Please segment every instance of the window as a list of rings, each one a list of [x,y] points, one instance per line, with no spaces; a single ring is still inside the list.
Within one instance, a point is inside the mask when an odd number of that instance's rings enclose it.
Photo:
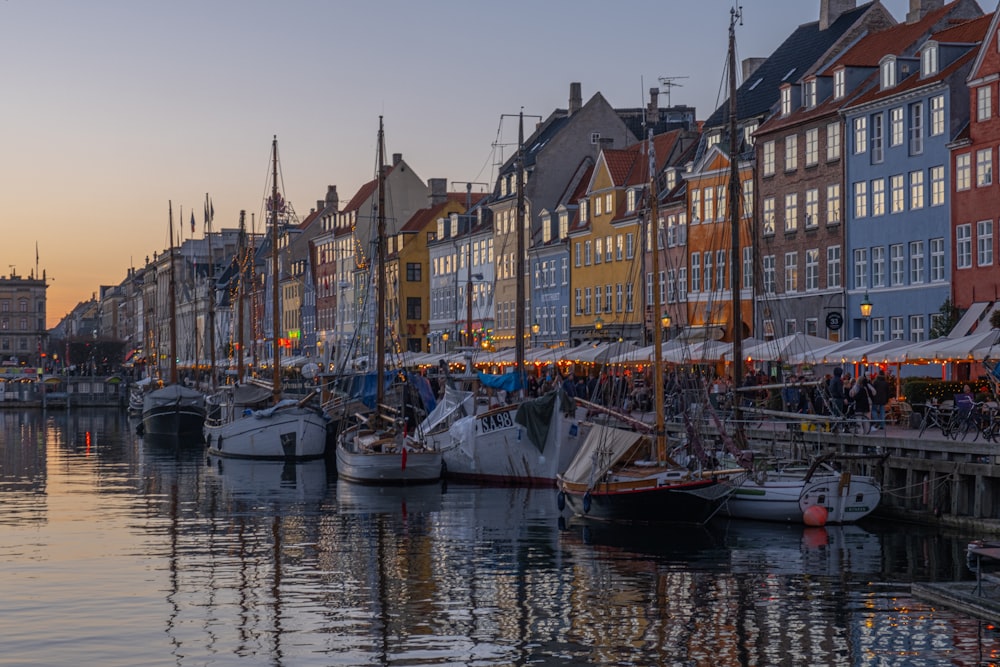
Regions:
[[[804,85],[804,106],[810,109],[816,106],[817,101],[816,88],[816,83],[815,79],[807,81]]]
[[[806,318],[805,323],[805,333],[810,336],[818,336],[819,331],[818,328],[818,318]]]
[[[691,277],[691,292],[700,292],[701,288],[701,256],[699,252],[691,253],[690,269]]]
[[[607,312],[612,312],[613,299],[612,290],[612,284],[605,284],[605,299],[604,310]]]
[[[784,335],[792,335],[796,333],[797,329],[797,321],[794,319],[786,319],[784,322]]]
[[[611,262],[613,257],[612,244],[612,238],[609,234],[605,240],[605,262]],[[620,262],[621,258],[621,238],[620,234],[617,238],[618,246],[617,258]]]
[[[872,330],[872,342],[885,342],[885,318],[872,318],[871,322]]]
[[[727,288],[726,273],[725,269],[726,265],[726,250],[716,250],[716,277],[715,282],[718,289],[722,290]]]
[[[805,196],[805,225],[807,229],[814,228],[818,226],[819,192],[818,189],[811,189],[806,191]]]
[[[705,251],[704,256],[704,273],[703,277],[704,289],[707,293],[713,290],[713,286],[712,280],[713,276],[713,255],[712,251]]]
[[[855,218],[859,219],[862,218],[867,217],[868,211],[867,186],[867,182],[861,181],[854,184]]]
[[[925,340],[924,333],[924,323],[925,319],[923,315],[912,315],[909,317],[910,323],[910,342],[920,342]]]
[[[780,92],[781,116],[787,116],[792,112],[791,91],[790,86],[783,86]]]
[[[871,157],[872,163],[880,163],[884,160],[883,147],[883,114],[879,113],[872,116],[871,135]]]
[[[741,287],[746,288],[752,285],[754,264],[753,263],[753,247],[743,247],[743,266]]]
[[[582,290],[579,288],[575,288],[574,292],[575,300],[575,315],[583,315],[582,302]]]
[[[829,246],[827,249],[827,288],[838,288],[842,285],[841,276],[841,246]]]
[[[763,201],[763,218],[762,222],[763,228],[763,234],[766,236],[773,236],[775,232],[775,201],[774,197],[766,197]]]
[[[408,320],[418,320],[422,319],[422,313],[421,303],[422,299],[419,297],[407,297],[406,306],[406,316]]]
[[[422,280],[422,267],[421,263],[406,263],[406,280],[409,282],[418,282]]]
[[[938,136],[944,134],[945,126],[944,95],[940,95],[933,97],[930,101],[930,132],[931,136]]]
[[[854,249],[854,289],[863,289],[868,287],[868,250],[864,248]]]
[[[909,173],[910,183],[910,206],[911,210],[916,210],[924,207],[924,175],[922,171],[914,171]]]
[[[805,287],[806,291],[814,291],[819,289],[819,250],[816,248],[805,250]]]
[[[588,218],[588,200],[586,199],[581,200],[579,205],[580,217],[580,221],[583,223],[587,222]]]
[[[883,90],[894,87],[896,84],[896,63],[895,58],[889,57],[882,61],[880,68],[880,85]]]
[[[834,72],[834,98],[837,99],[843,98],[845,94],[845,69],[840,69]]]
[[[667,271],[667,286],[666,303],[675,303],[677,299],[677,295],[676,274],[675,270],[672,269]]]
[[[992,90],[989,84],[976,88],[977,98],[977,121],[984,121],[990,119],[992,115]]]
[[[616,312],[622,312],[623,300],[623,291],[621,283],[616,283]]]
[[[697,223],[701,220],[701,205],[700,201],[701,193],[701,189],[692,189],[690,193],[691,207],[690,215],[692,224]]]
[[[805,166],[812,166],[818,163],[818,128],[811,128],[805,132]]]
[[[590,287],[586,287],[584,291],[584,314],[590,315],[592,311],[592,291]]]
[[[872,180],[872,216],[880,216],[885,214],[885,180],[880,178]]]
[[[842,220],[841,203],[841,194],[840,183],[827,185],[827,225],[839,224]]]
[[[945,280],[944,238],[935,238],[929,240],[930,258],[930,282],[941,282]]]
[[[905,211],[905,189],[904,176],[901,174],[890,176],[891,208],[891,213],[897,213]]]
[[[768,255],[763,258],[763,287],[766,294],[775,294],[775,255]]]
[[[634,312],[634,286],[631,282],[626,285],[626,301],[625,308],[626,312]]]
[[[892,339],[902,340],[904,337],[904,329],[903,324],[904,318],[901,316],[894,316],[890,318],[890,334]]]
[[[890,110],[890,146],[898,146],[902,144],[904,139],[904,116],[902,107],[897,107]]]
[[[785,166],[784,164],[785,171],[793,171],[797,169],[797,135],[790,135],[785,137]]]
[[[584,266],[590,266],[592,262],[592,242],[588,240],[584,242]]]
[[[678,271],[678,297],[681,302],[687,299],[688,292],[687,287],[687,267],[681,267]]]
[[[798,202],[797,193],[785,194],[785,220],[784,231],[787,233],[795,232],[797,229],[797,222]]]
[[[904,284],[904,269],[905,265],[904,248],[902,243],[890,245],[890,286],[900,286]]]
[[[868,137],[867,130],[867,118],[862,116],[854,119],[854,154],[861,154],[867,152],[867,141]]]
[[[832,123],[827,125],[827,160],[832,161],[840,158],[841,148],[841,127],[839,123]]]
[[[977,187],[984,187],[992,184],[992,148],[985,148],[976,152],[977,161],[976,166],[976,183]]]
[[[717,220],[724,220],[726,217],[726,187],[721,185],[716,187],[716,197],[717,201],[716,210]]]
[[[636,189],[629,189],[626,194],[626,208],[627,212],[634,212],[636,204]]]
[[[714,220],[715,214],[714,210],[715,198],[715,188],[710,186],[703,190],[703,208],[704,218],[706,221],[710,221]]]
[[[608,192],[605,196],[605,209],[607,214],[612,214],[613,210],[613,194]]]
[[[985,266],[989,266],[993,264],[993,220],[985,220],[977,222],[977,265],[981,267]]]
[[[923,241],[911,241],[909,245],[910,259],[910,285],[924,283],[924,245]]]
[[[762,174],[765,176],[769,176],[775,173],[775,141],[769,141],[764,143],[762,148],[763,154],[763,169]]]
[[[595,216],[602,216],[602,197],[598,195],[594,199],[594,212],[593,210]]]
[[[931,190],[930,188],[931,199],[930,206],[942,206],[945,202],[945,173],[943,165],[930,168]]]
[[[743,205],[742,217],[749,218],[754,210],[754,181],[750,179],[742,181]]]
[[[956,171],[955,176],[956,190],[960,191],[970,189],[971,185],[971,157],[969,153],[956,155]]]
[[[972,264],[971,257],[971,224],[967,223],[956,226],[956,268],[959,269],[971,268]]]
[[[632,260],[634,256],[634,233],[629,233],[625,235],[626,245],[626,259]],[[622,259],[622,236],[618,235],[616,239],[617,243],[616,248],[616,257],[620,262]]]
[[[574,248],[574,263],[575,267],[580,267],[582,264],[581,242],[576,242]]]
[[[872,269],[871,286],[874,288],[880,288],[885,286],[885,248],[882,246],[876,246],[871,248],[871,256],[872,260],[871,265]]]
[[[910,155],[922,154],[923,150],[923,107],[922,103],[918,102],[910,105]]]

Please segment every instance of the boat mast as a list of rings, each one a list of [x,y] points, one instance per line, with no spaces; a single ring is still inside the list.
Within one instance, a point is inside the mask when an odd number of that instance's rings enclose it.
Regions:
[[[237,254],[237,281],[238,299],[237,304],[238,308],[237,319],[237,382],[242,382],[244,375],[244,317],[245,295],[246,288],[244,271],[247,258],[245,224],[245,210],[241,210]]]
[[[168,202],[169,216],[169,233],[170,237],[169,256],[168,306],[169,310],[169,334],[170,342],[169,346],[170,354],[169,366],[170,370],[170,384],[177,384],[178,379],[176,362],[177,358],[176,329],[176,309],[175,298],[176,294],[175,277],[172,202]]]
[[[653,340],[654,358],[653,368],[654,400],[656,419],[656,451],[657,459],[661,464],[667,460],[665,421],[664,370],[663,366],[662,335],[661,327],[658,325],[663,305],[660,300],[660,291],[655,285],[659,275],[659,239],[658,194],[656,184],[656,166],[653,139],[653,129],[648,129],[648,145],[649,211],[647,223],[652,233],[646,236],[651,238],[651,269],[654,282],[652,293]]]
[[[216,296],[215,263],[212,248],[212,220],[214,216],[208,194],[206,192],[206,221],[207,227],[206,234],[208,239],[209,273],[208,288],[208,317],[210,360],[210,388],[213,394],[217,388],[216,375],[215,316],[215,300]]]
[[[469,348],[473,348],[473,344],[472,321],[473,323],[472,290],[473,285],[472,278],[472,245],[471,232],[472,228],[471,205],[471,196],[472,182],[466,184],[467,191],[465,216],[467,221],[465,233],[467,245],[467,256],[466,260],[467,268],[466,301],[466,344]]]
[[[742,324],[741,289],[742,259],[740,252],[740,194],[741,190],[737,134],[737,97],[736,74],[735,29],[737,20],[742,21],[742,9],[732,8],[729,30],[728,59],[729,93],[729,147],[730,169],[728,199],[731,233],[731,259],[730,263],[732,308],[733,382],[736,387],[742,382],[743,369],[742,348],[743,329]],[[740,411],[739,400],[734,400],[733,409],[735,421],[739,423]]]
[[[377,204],[377,225],[376,252],[377,259],[376,270],[376,329],[375,333],[376,377],[376,405],[382,405],[385,401],[384,375],[385,365],[385,335],[386,321],[384,304],[386,295],[385,276],[385,236],[386,232],[385,211],[385,182],[383,117],[379,116],[377,181],[378,185]]]
[[[516,207],[516,284],[515,317],[515,364],[520,395],[523,399],[525,393],[525,372],[524,368],[525,346],[524,340],[525,324],[525,292],[524,287],[525,259],[525,209],[524,192],[523,109],[519,114],[518,150],[516,163],[517,167],[516,176],[517,180],[516,187],[517,200]]]
[[[272,372],[273,394],[274,402],[277,403],[281,397],[280,340],[279,341],[280,325],[279,275],[278,246],[279,237],[278,230],[278,199],[279,195],[277,181],[277,142],[276,135],[274,135],[272,147],[273,158],[272,163],[271,227],[272,241],[272,252],[271,256],[272,264],[272,329],[273,367]]]

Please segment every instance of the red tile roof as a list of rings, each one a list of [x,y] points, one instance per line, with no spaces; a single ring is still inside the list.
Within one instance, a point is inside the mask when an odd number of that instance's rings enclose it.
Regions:
[[[823,72],[824,75],[832,75],[833,71],[841,66],[852,67],[877,67],[880,59],[884,56],[890,54],[898,55],[917,41],[954,8],[952,3],[932,11],[919,21],[912,23],[901,23],[877,32],[869,33],[863,37],[853,46],[848,49]]]

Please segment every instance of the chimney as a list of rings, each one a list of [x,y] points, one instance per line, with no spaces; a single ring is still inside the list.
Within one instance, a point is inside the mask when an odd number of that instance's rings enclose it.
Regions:
[[[447,179],[443,178],[432,178],[428,180],[430,206],[436,206],[445,203],[447,200]]]
[[[820,0],[819,30],[827,30],[841,15],[856,8],[856,0]]]
[[[326,205],[332,207],[335,211],[338,210],[339,204],[339,197],[337,191],[337,187],[334,185],[328,185],[327,193],[325,199]]]
[[[394,153],[392,156],[392,166],[394,167],[398,165],[402,160],[402,154],[400,153]]]
[[[324,200],[317,200],[316,204],[316,208],[314,209],[316,212],[320,212],[324,210],[325,206],[324,207],[325,203]]]
[[[658,102],[659,88],[655,87],[651,87],[649,90],[649,100],[646,113],[646,121],[647,125],[655,125],[659,119],[659,111]]]
[[[579,111],[582,106],[582,100],[581,83],[577,82],[572,82],[570,86],[568,113],[571,116],[578,111]]]
[[[752,75],[766,60],[766,58],[758,57],[750,57],[752,58],[747,58],[742,61],[742,77],[743,81],[747,81]]]
[[[910,24],[918,22],[922,19],[929,13],[938,9],[942,8],[944,4],[944,0],[910,0],[910,9],[906,16],[906,23]]]

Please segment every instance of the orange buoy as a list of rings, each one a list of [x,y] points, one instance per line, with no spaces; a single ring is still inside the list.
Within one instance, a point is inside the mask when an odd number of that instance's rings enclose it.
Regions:
[[[803,522],[808,526],[820,527],[825,525],[828,517],[828,513],[825,507],[818,505],[814,505],[807,508],[803,514]]]

